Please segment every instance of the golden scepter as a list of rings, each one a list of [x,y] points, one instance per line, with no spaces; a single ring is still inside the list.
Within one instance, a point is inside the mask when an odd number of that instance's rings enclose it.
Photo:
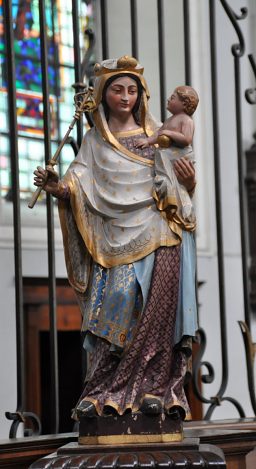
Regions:
[[[75,107],[75,113],[72,121],[69,126],[68,130],[60,143],[54,155],[51,159],[48,164],[51,168],[52,170],[54,166],[58,164],[58,158],[61,151],[63,147],[66,142],[68,137],[76,122],[80,119],[81,115],[85,112],[90,112],[94,110],[96,105],[93,95],[93,87],[88,87],[84,91],[76,93],[74,97]],[[32,196],[28,206],[31,210],[34,206],[41,192],[44,188],[47,182],[48,178],[48,173],[43,185],[37,188],[37,189]]]

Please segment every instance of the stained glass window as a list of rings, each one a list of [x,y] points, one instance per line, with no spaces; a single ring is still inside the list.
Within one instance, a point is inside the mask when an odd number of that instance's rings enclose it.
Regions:
[[[16,76],[18,141],[21,198],[28,198],[34,190],[33,181],[33,171],[38,164],[44,165],[43,117],[42,75],[41,68],[40,43],[39,0],[12,0],[12,6]],[[48,67],[48,74],[50,97],[52,154],[54,152],[58,143],[65,133],[74,113],[73,101],[74,91],[71,85],[75,82],[74,73],[73,34],[72,29],[72,2],[68,0],[45,0],[45,10],[47,31]],[[6,67],[7,59],[4,40],[3,9],[2,0],[0,0],[0,114],[1,130],[0,147],[0,197],[8,197],[11,182],[10,177],[9,144],[7,110],[7,88]],[[81,32],[93,24],[93,2],[80,0],[79,4],[80,26]],[[74,156],[73,149],[64,147],[61,156],[62,174]],[[82,56],[87,46],[86,39],[81,35]]]

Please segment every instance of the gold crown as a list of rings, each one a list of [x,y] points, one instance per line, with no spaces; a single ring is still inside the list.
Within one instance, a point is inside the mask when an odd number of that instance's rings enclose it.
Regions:
[[[94,67],[94,72],[96,77],[106,74],[110,73],[127,72],[131,72],[137,74],[143,74],[144,69],[138,62],[136,58],[126,55],[125,55],[117,59],[111,59],[103,61],[102,64],[96,63]]]

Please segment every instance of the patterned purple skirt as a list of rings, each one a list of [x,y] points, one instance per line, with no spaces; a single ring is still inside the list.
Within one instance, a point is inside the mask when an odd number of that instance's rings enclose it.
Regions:
[[[109,343],[99,338],[91,358],[89,373],[90,377],[86,384],[80,400],[85,399],[95,404],[97,411],[101,415],[105,406],[111,406],[121,415],[128,409],[134,411],[138,410],[144,397],[158,397],[167,411],[173,406],[180,406],[184,411],[184,417],[189,418],[190,412],[183,388],[187,365],[187,357],[181,348],[173,346],[179,287],[180,263],[180,246],[170,247],[159,248],[156,252],[151,284],[146,306],[140,318],[131,343],[120,357],[114,355],[109,351],[110,347]]]

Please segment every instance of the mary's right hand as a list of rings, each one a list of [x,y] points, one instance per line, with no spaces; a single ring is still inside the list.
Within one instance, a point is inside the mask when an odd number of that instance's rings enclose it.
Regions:
[[[44,190],[50,193],[55,194],[58,189],[59,181],[59,177],[57,172],[55,172],[51,165],[45,167],[47,168],[45,169],[39,166],[37,168],[34,172],[35,177],[34,178],[34,185],[38,187],[43,187]]]

